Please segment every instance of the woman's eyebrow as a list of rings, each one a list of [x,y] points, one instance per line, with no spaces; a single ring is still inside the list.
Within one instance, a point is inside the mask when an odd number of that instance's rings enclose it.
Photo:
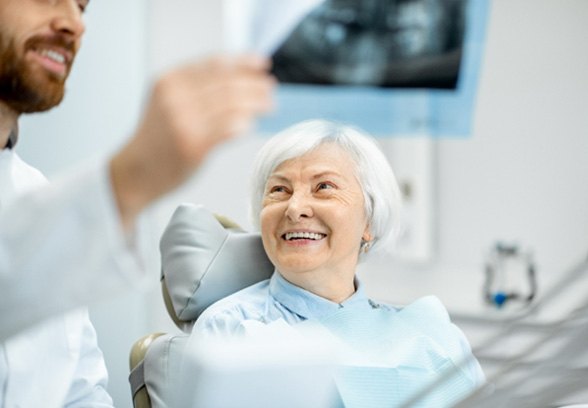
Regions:
[[[342,178],[344,177],[340,173],[333,170],[325,170],[312,175],[310,178],[313,180],[331,177]],[[268,179],[268,181],[289,182],[290,178],[285,175],[278,173],[273,173]]]
[[[327,177],[333,177],[340,178],[342,177],[341,174],[335,171],[328,170],[319,173],[312,176],[312,179],[321,179]]]
[[[276,179],[284,181],[288,181],[288,178],[285,176],[278,173],[272,173],[268,178],[268,180],[275,179]]]

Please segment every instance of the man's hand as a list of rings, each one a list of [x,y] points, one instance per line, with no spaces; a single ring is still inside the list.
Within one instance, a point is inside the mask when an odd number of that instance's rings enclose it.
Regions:
[[[244,132],[251,128],[257,116],[272,109],[272,92],[276,81],[268,74],[269,62],[259,57],[245,56],[232,58],[217,57],[195,64],[184,66],[166,74],[155,83],[142,120],[135,134],[126,146],[112,158],[110,165],[113,188],[124,226],[131,224],[138,212],[155,199],[176,187],[192,174],[214,146]]]

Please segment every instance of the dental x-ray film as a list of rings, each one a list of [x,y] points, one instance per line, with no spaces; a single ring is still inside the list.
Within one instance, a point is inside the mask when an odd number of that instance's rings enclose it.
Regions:
[[[281,82],[278,98],[280,110],[263,122],[264,128],[274,131],[301,120],[319,116],[355,124],[378,136],[407,135],[466,136],[470,133],[488,4],[486,0],[225,0],[226,45],[230,51],[254,51],[271,57],[273,74]]]

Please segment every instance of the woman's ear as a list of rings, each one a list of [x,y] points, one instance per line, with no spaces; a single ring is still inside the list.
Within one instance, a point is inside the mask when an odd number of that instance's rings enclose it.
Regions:
[[[360,252],[367,253],[371,247],[373,243],[373,237],[369,232],[365,232],[362,236],[360,248]]]
[[[369,242],[373,240],[373,237],[370,231],[369,225],[368,225],[362,235],[362,241]]]

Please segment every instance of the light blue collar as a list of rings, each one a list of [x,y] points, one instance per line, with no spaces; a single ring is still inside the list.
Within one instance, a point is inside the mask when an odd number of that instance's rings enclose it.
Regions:
[[[356,289],[355,293],[341,304],[333,302],[310,292],[289,282],[276,271],[270,279],[269,290],[270,295],[278,302],[287,309],[305,319],[320,319],[332,314],[344,308],[351,310],[372,309],[373,307],[363,290],[363,286],[355,277],[354,282]]]

